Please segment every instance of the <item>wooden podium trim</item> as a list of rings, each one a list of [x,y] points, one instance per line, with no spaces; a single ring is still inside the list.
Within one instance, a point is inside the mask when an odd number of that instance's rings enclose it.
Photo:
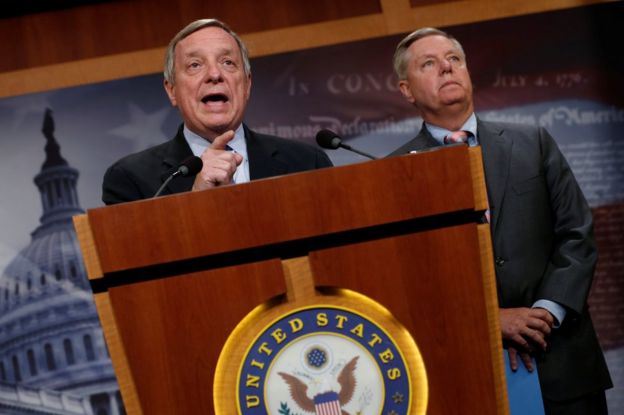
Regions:
[[[143,415],[137,393],[117,326],[114,313],[108,293],[95,293],[94,300],[108,349],[127,413],[132,414]],[[73,221],[82,252],[87,275],[90,280],[99,279],[103,277],[97,250],[87,214],[73,216]]]
[[[502,342],[497,291],[495,272],[493,266],[494,262],[490,230],[490,225],[486,223],[477,226],[480,251],[484,293],[487,313],[491,349],[491,359],[495,381],[498,414],[509,414],[509,408],[505,374],[504,362],[502,354]],[[469,147],[470,166],[473,182],[475,210],[488,210],[489,206],[482,157],[481,146]]]
[[[491,359],[495,381],[497,413],[505,415],[509,415],[509,406],[506,382],[502,343],[502,338],[499,314],[499,309],[495,273],[493,267],[494,261],[490,233],[490,228],[489,224],[480,224],[477,228],[481,258],[483,283],[485,303],[487,313],[491,352]]]
[[[287,291],[287,302],[295,302],[316,296],[313,274],[308,256],[304,257],[294,258],[282,261],[282,266],[284,274]]]
[[[87,214],[73,216],[73,221],[79,243],[81,248],[84,263],[87,273],[88,280],[98,279],[103,277],[103,273],[99,259],[95,242],[91,228],[89,224],[89,219]]]
[[[108,348],[116,375],[125,408],[128,414],[139,415],[143,414],[130,367],[128,363],[121,338],[116,323],[114,311],[108,293],[94,294],[94,299],[98,312]]]
[[[489,206],[486,186],[485,183],[485,176],[482,158],[482,151],[480,146],[468,147],[471,174],[473,181],[474,207],[476,211],[483,211],[487,210]]]

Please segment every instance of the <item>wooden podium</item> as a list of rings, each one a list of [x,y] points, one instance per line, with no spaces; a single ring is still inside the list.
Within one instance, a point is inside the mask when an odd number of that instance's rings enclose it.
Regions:
[[[384,306],[416,344],[425,369],[425,396],[418,396],[408,413],[447,414],[508,414],[489,225],[479,223],[487,204],[480,149],[457,146],[422,153],[256,181],[249,183],[94,209],[74,219],[100,318],[128,414],[236,414],[233,400],[237,367],[216,367],[225,344],[234,331],[240,336],[223,354],[224,358],[239,359],[253,337],[241,323],[251,312],[269,311],[266,322],[276,317],[269,310],[294,303],[301,307],[335,298],[337,288],[368,299]]]

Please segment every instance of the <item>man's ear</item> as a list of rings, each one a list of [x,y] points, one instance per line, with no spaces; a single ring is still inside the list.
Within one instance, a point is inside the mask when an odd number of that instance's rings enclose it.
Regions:
[[[401,93],[407,101],[413,104],[415,100],[409,87],[409,84],[407,80],[400,80],[399,83],[399,89]]]
[[[175,96],[175,85],[170,83],[167,79],[165,79],[163,85],[172,106],[177,106],[177,102]]]

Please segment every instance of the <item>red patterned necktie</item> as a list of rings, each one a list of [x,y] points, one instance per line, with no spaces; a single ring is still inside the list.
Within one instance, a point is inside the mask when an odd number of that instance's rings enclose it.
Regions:
[[[456,131],[452,132],[445,137],[444,138],[444,144],[465,143],[467,143],[469,137],[472,134],[466,131],[460,130],[461,131]]]

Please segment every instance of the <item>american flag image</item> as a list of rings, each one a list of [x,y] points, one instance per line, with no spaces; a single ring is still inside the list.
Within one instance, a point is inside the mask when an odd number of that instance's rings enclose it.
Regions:
[[[325,393],[319,394],[314,397],[315,411],[316,415],[341,415],[341,411],[338,394],[335,392],[327,392]]]

